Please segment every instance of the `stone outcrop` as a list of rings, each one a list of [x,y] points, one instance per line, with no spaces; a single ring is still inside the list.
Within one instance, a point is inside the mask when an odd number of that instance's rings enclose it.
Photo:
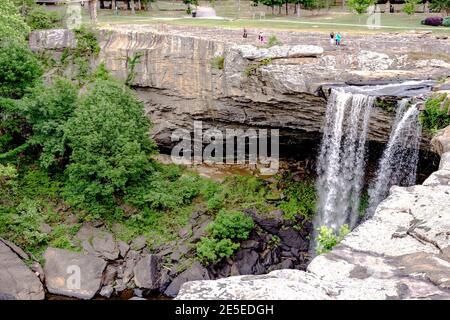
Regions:
[[[133,86],[146,107],[146,111],[153,122],[152,135],[161,147],[169,147],[173,145],[170,134],[178,128],[192,130],[194,120],[203,120],[203,128],[278,128],[282,137],[298,143],[307,140],[320,138],[326,106],[326,94],[322,91],[323,86],[396,81],[415,79],[436,79],[450,72],[446,60],[450,47],[447,42],[428,35],[394,35],[384,34],[369,36],[350,35],[345,38],[345,46],[338,50],[328,44],[328,37],[318,33],[275,32],[282,45],[264,49],[256,47],[256,35],[249,29],[249,40],[245,41],[239,31],[201,28],[185,28],[162,25],[156,26],[127,25],[123,26],[104,26],[99,31],[99,44],[102,50],[92,65],[104,62],[114,75],[124,79],[133,71]],[[48,49],[58,51],[62,48],[75,46],[72,32],[62,30],[34,31],[30,37],[30,46],[36,51]],[[368,139],[384,143],[388,137],[393,114],[376,107],[371,118]],[[140,56],[137,65],[131,70],[129,58]],[[214,66],[212,60],[216,57],[223,57],[223,66]],[[432,46],[437,51],[432,54],[426,49]],[[428,149],[428,141],[424,141],[423,146]]]
[[[450,131],[450,126],[436,137],[434,145],[438,152],[442,152],[440,168],[429,177],[423,184],[410,187],[393,187],[388,198],[379,205],[373,217],[356,228],[337,246],[331,252],[317,256],[307,267],[307,271],[291,270],[278,270],[265,275],[232,277],[213,281],[195,281],[184,284],[177,299],[450,299],[450,145],[447,137]]]
[[[20,253],[25,255],[22,250],[15,246],[12,248],[0,239],[0,300],[43,300],[45,295],[43,286],[38,277],[38,276],[31,271],[20,258],[18,254],[15,251],[19,250]]]
[[[68,251],[54,248],[49,248],[44,252],[45,266],[44,264],[45,281],[46,287],[49,292],[54,294],[63,295],[74,297],[81,299],[92,299],[100,289],[103,272],[106,266],[106,261],[93,255]]]

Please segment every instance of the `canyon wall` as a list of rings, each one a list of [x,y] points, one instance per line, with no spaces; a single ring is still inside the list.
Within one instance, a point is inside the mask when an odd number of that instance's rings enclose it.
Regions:
[[[170,134],[177,128],[192,129],[194,120],[201,120],[205,129],[212,127],[229,128],[279,128],[282,137],[296,142],[320,138],[326,106],[326,99],[330,86],[350,84],[373,84],[404,80],[436,79],[449,73],[450,64],[446,61],[450,47],[447,41],[426,35],[378,36],[348,36],[346,40],[347,46],[337,49],[328,45],[328,38],[323,34],[293,34],[281,31],[276,35],[285,45],[263,48],[254,46],[254,42],[241,39],[237,30],[181,28],[163,25],[155,26],[128,25],[124,26],[105,26],[99,29],[99,43],[101,50],[93,65],[104,62],[108,70],[121,79],[125,79],[131,75],[131,83],[146,107],[146,111],[154,124],[151,134],[161,146],[171,147]],[[77,44],[74,34],[66,30],[35,31],[30,38],[30,45],[34,51],[48,50],[61,51],[66,47],[73,47]],[[368,138],[373,141],[385,142],[389,134],[393,113],[376,107],[371,118]],[[443,53],[436,51],[434,55],[413,51],[438,42]],[[410,94],[409,89],[399,87],[397,92],[385,94],[399,97]],[[430,137],[424,136],[423,148],[428,148]],[[220,61],[214,66],[212,62],[215,57],[223,58],[223,66]],[[134,68],[130,60],[139,56]]]

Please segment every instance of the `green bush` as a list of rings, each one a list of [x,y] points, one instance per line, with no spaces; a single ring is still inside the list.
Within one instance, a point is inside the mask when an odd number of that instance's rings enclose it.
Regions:
[[[254,223],[252,219],[240,212],[221,210],[217,215],[214,221],[207,226],[206,231],[209,237],[203,237],[199,243],[197,243],[197,256],[200,261],[205,264],[217,262],[224,258],[231,257],[240,246],[239,241],[246,240],[249,236],[254,227]]]
[[[213,238],[219,239],[223,239],[227,238],[233,240],[244,240],[248,238],[251,231],[254,227],[254,223],[251,217],[247,216],[240,212],[234,211],[229,211],[221,210],[216,217],[213,223],[209,224],[206,230]]]
[[[50,29],[60,27],[61,23],[61,18],[57,12],[47,10],[45,7],[39,5],[35,5],[27,12],[25,20],[32,30],[45,29]]]
[[[73,114],[77,106],[78,96],[78,88],[73,85],[70,81],[56,78],[53,84],[41,84],[32,89],[30,94],[26,95],[22,102],[22,111],[28,122],[32,127],[33,132],[28,141],[32,145],[38,146],[42,149],[40,157],[41,164],[45,169],[54,164],[67,163],[68,155],[64,134],[65,127],[68,120]]]
[[[225,258],[231,257],[238,248],[239,250],[240,244],[236,243],[229,239],[211,239],[203,236],[197,246],[197,255],[200,261],[205,264],[211,263],[215,263]]]
[[[217,56],[213,58],[212,58],[211,62],[211,66],[216,69],[221,70],[225,69],[224,68],[224,56]]]
[[[11,0],[0,0],[0,42],[6,39],[19,41],[23,42],[31,30],[20,15],[16,7]]]
[[[319,233],[316,239],[317,246],[316,249],[316,253],[319,255],[331,251],[333,247],[339,243],[350,231],[349,226],[345,224],[340,227],[338,234],[336,234],[333,229],[325,226],[323,226],[318,229]]]
[[[143,105],[125,85],[109,80],[98,80],[88,92],[75,112],[68,122],[65,129],[65,136],[72,151],[70,158],[71,163],[66,168],[67,181],[65,194],[73,205],[88,205],[100,215],[102,205],[111,206],[115,203],[114,198],[122,195],[131,184],[136,183],[153,169],[149,158],[156,148],[154,143],[148,136],[150,122],[144,114]]]
[[[10,42],[0,42],[0,96],[11,98],[21,98],[27,89],[35,85],[40,78],[43,72],[41,64],[35,56],[30,50],[27,45],[16,41]]]
[[[270,35],[272,36],[269,36],[267,44],[267,47],[271,47],[277,45],[282,45],[282,42],[279,40],[278,39],[275,35]]]
[[[420,120],[424,129],[432,133],[433,133],[450,125],[450,121],[449,108],[450,102],[445,93],[429,98],[426,102],[424,111],[420,114]]]
[[[314,183],[309,181],[300,181],[296,182],[289,178],[286,178],[286,185],[284,191],[283,191],[286,197],[280,203],[279,207],[283,210],[285,219],[291,220],[295,220],[297,216],[310,221],[315,213],[316,199],[316,192]]]

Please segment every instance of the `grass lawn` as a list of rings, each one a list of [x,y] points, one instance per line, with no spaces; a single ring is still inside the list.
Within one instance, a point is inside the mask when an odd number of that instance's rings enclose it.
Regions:
[[[396,32],[407,32],[413,30],[431,30],[437,33],[450,33],[450,28],[442,27],[433,27],[421,25],[420,21],[427,16],[419,13],[411,16],[401,13],[391,14],[381,14],[379,21],[381,28],[371,29],[367,26],[368,15],[360,16],[346,12],[339,12],[324,11],[315,13],[304,11],[300,17],[272,14],[270,9],[259,7],[255,8],[250,6],[248,1],[243,1],[239,14],[234,2],[224,1],[221,6],[217,0],[215,6],[217,14],[224,19],[205,19],[189,17],[178,3],[173,4],[169,2],[157,1],[151,11],[138,11],[132,16],[130,11],[120,11],[118,17],[110,10],[99,10],[99,24],[144,24],[163,23],[173,25],[208,27],[239,28],[257,28],[299,31],[328,31],[331,29],[338,31],[357,33]],[[252,12],[266,12],[266,19],[252,19]],[[276,8],[275,13],[279,12]]]

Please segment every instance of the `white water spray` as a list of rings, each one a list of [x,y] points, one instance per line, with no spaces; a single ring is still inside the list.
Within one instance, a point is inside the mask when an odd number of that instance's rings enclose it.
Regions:
[[[410,186],[415,184],[421,133],[421,127],[419,119],[419,111],[414,104],[407,109],[408,104],[408,100],[402,100],[399,104],[390,137],[379,163],[375,179],[369,189],[369,206],[366,212],[366,217],[372,216],[378,204],[387,197],[391,186],[396,185]]]
[[[365,168],[365,147],[368,124],[371,111],[375,98],[360,94],[355,94],[341,90],[333,89],[327,106],[326,121],[318,164],[318,178],[317,182],[318,204],[314,224],[315,228],[325,225],[336,230],[343,224],[348,224],[351,228],[356,224],[358,217],[359,201],[362,187]]]

